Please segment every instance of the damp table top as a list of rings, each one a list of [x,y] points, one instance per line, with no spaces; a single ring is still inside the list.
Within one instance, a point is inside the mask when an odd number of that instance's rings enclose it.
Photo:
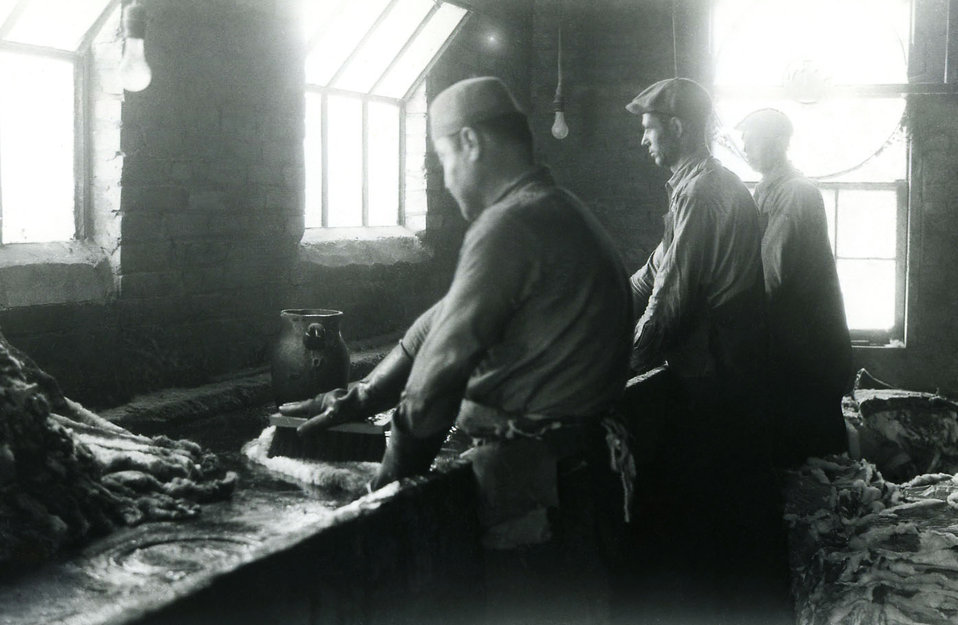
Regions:
[[[213,580],[252,561],[288,547],[371,506],[388,494],[368,495],[350,504],[348,496],[291,482],[241,458],[239,453],[230,453],[228,459],[240,473],[240,484],[231,500],[204,505],[200,518],[186,522],[154,522],[120,530],[25,575],[0,583],[0,625],[35,625],[41,623],[63,623],[71,625],[99,625],[130,622],[212,583]]]

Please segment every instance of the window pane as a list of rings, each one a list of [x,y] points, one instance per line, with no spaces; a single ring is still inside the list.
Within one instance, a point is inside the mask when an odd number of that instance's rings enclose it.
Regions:
[[[398,224],[399,203],[399,107],[386,103],[370,102],[368,106],[369,176],[368,199],[368,226],[382,226]]]
[[[306,40],[310,41],[315,37],[324,35],[333,20],[350,0],[311,0],[301,3],[303,14],[303,21],[302,25],[306,36]]]
[[[1,27],[6,20],[17,3],[18,0],[0,0],[0,25]]]
[[[32,0],[16,21],[14,26],[5,39],[12,41],[73,51],[77,49],[84,35],[108,4],[109,0]]]
[[[305,103],[306,122],[304,144],[304,156],[306,165],[305,176],[305,228],[322,227],[322,96],[319,94],[307,92]]]
[[[306,80],[308,84],[327,86],[329,82],[356,47],[388,5],[389,0],[369,0],[355,1],[346,4],[342,11],[333,16],[332,21],[306,59]]]
[[[897,250],[896,240],[897,226],[897,194],[895,190],[851,190],[841,189],[838,195],[838,256],[845,258],[878,258],[895,259]]]
[[[896,291],[895,287],[896,265],[895,260],[858,260],[838,259],[837,264],[849,328],[853,330],[888,330],[893,328],[895,321],[895,307]]]
[[[861,166],[840,174],[826,177],[827,181],[872,182],[887,182],[905,179],[907,168],[907,138],[904,130],[900,125],[879,150],[864,162]]]
[[[718,5],[715,26],[716,51],[718,58],[715,81],[719,85],[783,85],[794,79],[795,88],[804,89],[819,81],[825,84],[874,84],[907,82],[906,71],[909,22],[909,0],[804,0],[792,2],[769,2],[765,0],[722,0]]]
[[[328,226],[362,226],[362,179],[363,171],[362,148],[362,104],[361,99],[330,95],[327,102],[328,110],[327,126],[328,138]]]
[[[67,61],[10,53],[0,53],[0,178],[2,190],[2,243],[40,241],[70,240],[75,234],[74,211],[74,98],[73,65]]]
[[[341,77],[332,85],[338,88],[366,93],[372,88],[434,5],[433,0],[398,0],[392,7],[385,18],[373,32],[370,37],[362,46],[355,57],[350,61]]]
[[[442,4],[415,40],[397,61],[383,81],[376,89],[375,94],[398,98],[403,97],[465,16],[467,10],[448,4]]]
[[[788,116],[794,127],[789,153],[790,160],[807,175],[813,177],[826,177],[857,169],[893,144],[893,152],[889,153],[883,171],[886,177],[875,171],[866,178],[875,181],[892,181],[904,178],[904,143],[900,141],[902,117],[905,109],[905,101],[903,97],[883,98],[831,97],[814,104],[804,104],[791,99],[740,97],[728,97],[716,98],[716,112],[720,125],[719,132],[725,142],[730,142],[741,153],[741,133],[734,128],[751,112],[766,107],[779,109]],[[757,179],[757,174],[751,170],[741,157],[726,154],[716,154],[727,165],[746,179]],[[842,179],[865,180],[856,174]],[[890,171],[893,166],[899,168],[894,172]]]

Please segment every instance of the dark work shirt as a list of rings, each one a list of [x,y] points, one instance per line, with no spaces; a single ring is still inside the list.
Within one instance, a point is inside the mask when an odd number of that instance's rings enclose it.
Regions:
[[[684,380],[715,380],[721,385],[731,384],[736,392],[762,383],[758,379],[765,366],[767,356],[763,302],[763,278],[761,262],[761,231],[758,213],[751,196],[742,182],[706,151],[680,166],[668,182],[670,204],[666,219],[665,235],[644,266],[631,277],[631,285],[637,311],[641,316],[634,327],[632,367],[641,372],[667,362],[674,373]]]
[[[777,376],[784,384],[799,386],[806,393],[811,386],[839,397],[845,390],[852,377],[851,348],[843,301],[828,233],[823,198],[816,186],[787,163],[765,177],[755,190],[755,198],[762,216],[767,222],[762,243],[762,250],[770,334],[770,352]]]
[[[466,398],[507,413],[559,418],[593,416],[609,408],[622,392],[626,377],[632,314],[627,273],[610,240],[590,211],[569,193],[556,186],[546,169],[536,169],[514,182],[497,201],[484,210],[467,231],[452,284],[446,296],[414,322],[401,343],[415,361],[400,405],[412,431],[423,437],[449,427],[455,417],[433,409],[450,397]]]

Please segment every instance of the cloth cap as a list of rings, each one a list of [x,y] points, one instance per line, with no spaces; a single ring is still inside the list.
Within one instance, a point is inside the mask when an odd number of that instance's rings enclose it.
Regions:
[[[690,122],[705,123],[709,118],[712,108],[711,98],[706,90],[696,82],[686,78],[671,78],[656,82],[645,89],[634,98],[626,107],[629,112],[638,115],[646,113],[658,113],[682,119]]]
[[[740,122],[736,125],[736,129],[742,132],[747,130],[759,133],[764,136],[781,137],[789,140],[793,132],[793,125],[787,116],[779,110],[771,108],[763,108],[750,113]]]
[[[430,132],[433,139],[449,135],[466,126],[502,115],[515,113],[524,114],[507,86],[499,78],[487,76],[462,80],[447,88],[436,96],[429,107]]]

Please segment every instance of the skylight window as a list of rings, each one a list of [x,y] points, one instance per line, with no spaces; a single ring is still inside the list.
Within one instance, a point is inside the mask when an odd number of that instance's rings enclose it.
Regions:
[[[424,91],[420,90],[422,78],[467,15],[467,10],[449,3],[432,0],[332,0],[310,8],[307,15],[309,48],[305,66],[307,95],[306,140],[306,227],[406,226],[416,229],[423,227],[422,210],[406,211],[407,190],[420,188],[424,184],[410,177],[411,170],[423,177],[425,126],[411,118],[423,116]],[[419,168],[406,166],[414,160],[420,162]]]

